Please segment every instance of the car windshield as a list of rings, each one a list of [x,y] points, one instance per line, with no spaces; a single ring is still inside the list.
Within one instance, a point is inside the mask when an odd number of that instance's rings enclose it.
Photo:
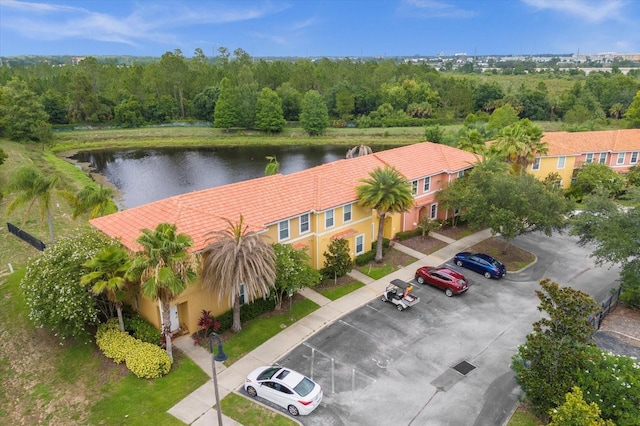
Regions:
[[[299,395],[304,397],[305,396],[309,394],[313,389],[315,387],[315,383],[311,381],[311,380],[305,377],[304,377],[300,383],[294,387],[294,389]]]
[[[281,369],[281,367],[273,366],[275,367],[270,367],[266,369],[261,373],[258,375],[257,380],[266,380],[271,378],[275,373]]]

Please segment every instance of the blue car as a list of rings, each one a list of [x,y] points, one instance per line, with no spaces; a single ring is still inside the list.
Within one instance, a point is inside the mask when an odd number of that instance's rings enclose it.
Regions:
[[[487,278],[493,278],[498,279],[506,275],[506,268],[503,263],[492,257],[486,254],[481,253],[461,252],[454,255],[454,261],[457,266],[466,268],[478,273],[482,274]]]

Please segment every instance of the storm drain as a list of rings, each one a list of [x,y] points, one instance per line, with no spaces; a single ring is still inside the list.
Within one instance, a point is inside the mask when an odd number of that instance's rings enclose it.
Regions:
[[[452,368],[461,374],[466,376],[467,374],[476,368],[477,367],[473,365],[466,361],[462,361]]]

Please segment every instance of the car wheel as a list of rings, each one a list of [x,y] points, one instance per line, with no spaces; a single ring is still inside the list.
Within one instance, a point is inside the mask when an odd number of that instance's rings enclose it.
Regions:
[[[489,272],[485,272],[484,274],[485,278],[489,279],[491,278],[491,274]]]
[[[298,410],[294,405],[289,405],[287,409],[288,409],[289,413],[293,416],[297,416],[299,415],[299,411]]]
[[[416,279],[419,284],[423,284],[425,283],[425,279],[421,276],[418,276]]]
[[[445,291],[445,295],[448,297],[452,297],[453,295],[453,291],[449,288],[448,287]]]
[[[462,267],[463,265],[462,261],[458,260],[455,262],[457,266]]]
[[[386,297],[383,296],[381,299],[381,301],[385,302],[386,301],[387,301]]]
[[[400,305],[397,305],[397,309],[398,311],[402,311],[403,309],[404,308]]]
[[[248,386],[246,390],[250,397],[255,397],[257,396],[257,392],[256,389],[250,386]]]

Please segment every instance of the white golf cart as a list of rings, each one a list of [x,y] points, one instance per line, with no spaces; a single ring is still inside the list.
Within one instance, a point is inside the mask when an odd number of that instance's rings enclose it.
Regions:
[[[398,310],[401,311],[420,302],[420,298],[411,294],[413,287],[410,283],[405,282],[399,279],[394,279],[383,293],[381,300],[385,302],[389,302],[395,305]]]

